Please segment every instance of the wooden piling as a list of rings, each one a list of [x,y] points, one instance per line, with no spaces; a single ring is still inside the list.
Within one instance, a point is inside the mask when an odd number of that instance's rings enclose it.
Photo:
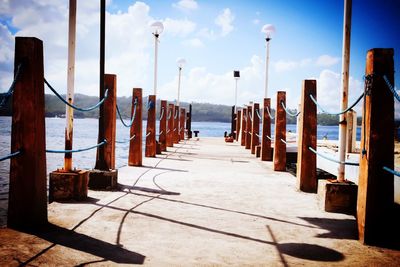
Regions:
[[[357,218],[359,237],[360,241],[366,244],[378,244],[383,241],[383,242],[396,239],[394,235],[399,226],[396,223],[396,213],[393,209],[394,205],[394,178],[392,174],[383,170],[384,165],[392,170],[394,166],[394,135],[393,131],[394,125],[394,98],[383,78],[384,74],[391,84],[394,85],[394,64],[393,59],[394,53],[394,49],[372,49],[367,52],[366,67],[366,75],[365,80],[367,93],[365,99],[362,123],[362,131],[360,147],[361,151],[360,156],[360,161],[357,209]]]
[[[188,114],[186,128],[187,126],[187,133],[188,139],[192,138],[192,131],[191,127],[192,117],[192,104],[189,104],[189,110]]]
[[[264,98],[263,108],[264,110],[263,114],[262,127],[261,148],[261,160],[264,161],[272,161],[272,154],[271,141],[268,137],[272,138],[271,137],[271,118],[266,109],[271,110],[270,103],[270,98]]]
[[[250,105],[248,106],[247,107],[247,114],[246,129],[247,133],[246,134],[245,145],[245,149],[249,149],[251,148],[251,144],[252,124],[252,106]]]
[[[347,129],[346,139],[347,137],[346,145],[346,149],[347,153],[354,153],[356,149],[356,141],[357,121],[357,113],[353,110],[351,110],[346,113]]]
[[[130,128],[130,137],[136,136],[130,140],[129,149],[128,166],[142,166],[142,88],[134,88],[132,95],[132,101],[131,120],[133,115],[135,115],[135,119],[133,124]],[[136,112],[134,105],[136,100]]]
[[[241,120],[242,119],[241,138],[241,146],[245,146],[247,133],[247,109],[243,107],[241,115],[242,116]]]
[[[252,119],[253,117],[252,126],[251,150],[251,154],[255,154],[256,152],[256,146],[260,145],[259,144],[259,118],[257,114],[258,111],[259,113],[259,103],[254,103],[253,106],[253,112]]]
[[[236,119],[236,141],[240,140],[239,139],[240,132],[241,126],[241,110],[237,110]]]
[[[166,145],[167,127],[167,118],[168,114],[167,105],[167,101],[165,100],[161,100],[160,117],[159,135],[159,139],[160,147],[161,151],[166,151]]]
[[[47,224],[47,193],[45,141],[45,117],[43,55],[43,46],[42,41],[36,38],[16,37],[15,46],[14,71],[18,65],[22,64],[20,73],[14,89],[13,98],[13,109],[11,139],[11,152],[16,152],[22,150],[21,154],[15,157],[11,158],[10,167],[10,178],[8,212],[8,227],[19,228],[31,228],[41,226]]]
[[[148,157],[155,157],[156,155],[156,135],[155,133],[156,129],[155,124],[156,126],[156,96],[154,95],[149,95],[148,99],[147,112],[148,110],[147,122],[146,135],[146,139],[145,156]]]
[[[235,106],[232,106],[231,111],[231,135],[235,140],[236,136],[236,121]]]
[[[175,105],[173,104],[169,104],[167,119],[168,120],[167,131],[167,139],[166,141],[167,147],[173,147],[174,139],[174,115]]]
[[[286,113],[281,103],[286,104],[286,93],[283,91],[277,91],[277,103],[275,117],[275,128],[274,151],[273,155],[274,167],[274,171],[286,171],[286,144],[282,141],[286,141]]]
[[[179,123],[180,117],[179,110],[179,106],[176,105],[175,108],[173,116],[174,117],[174,121],[173,138],[173,142],[174,144],[178,144],[179,142]]]
[[[180,111],[181,115],[180,113],[180,123],[179,130],[180,140],[184,140],[185,136],[185,120],[186,110],[183,108],[181,108]]]
[[[298,143],[297,166],[297,188],[303,192],[317,193],[316,160],[316,154],[310,151],[309,147],[317,151],[317,110],[316,105],[311,101],[310,94],[317,100],[316,91],[316,80],[304,80],[302,86],[301,103],[300,108],[298,134]]]

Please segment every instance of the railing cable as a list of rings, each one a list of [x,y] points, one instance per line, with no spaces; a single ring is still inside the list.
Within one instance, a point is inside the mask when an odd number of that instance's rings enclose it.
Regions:
[[[0,162],[5,160],[10,159],[19,155],[22,153],[22,150],[19,150],[15,152],[0,158]]]
[[[384,75],[383,78],[386,83],[387,86],[393,94],[396,99],[396,100],[400,102],[400,97],[398,93],[396,91],[393,85],[391,84],[386,75]]]
[[[344,162],[334,159],[322,154],[322,153],[317,152],[317,151],[310,147],[308,147],[310,151],[311,151],[317,155],[330,161],[340,164],[355,166],[359,166],[359,163],[353,162]]]
[[[97,148],[106,144],[107,144],[107,140],[105,138],[103,141],[98,144],[95,145],[87,148],[71,150],[56,150],[46,149],[46,152],[49,153],[74,153],[86,151],[96,148]]]
[[[281,105],[285,111],[289,116],[296,117],[300,114],[300,111],[296,113],[291,113],[286,107],[283,101],[281,101]]]
[[[0,94],[1,98],[2,96],[2,100],[0,103],[0,108],[4,108],[3,107],[7,102],[9,98],[13,93],[15,88],[15,85],[20,74],[21,66],[22,68],[22,63],[18,64],[15,76],[12,83],[11,84],[9,90],[5,93]]]
[[[119,109],[118,105],[116,105],[117,112],[119,116],[120,120],[124,126],[128,128],[132,126],[134,122],[136,116],[137,104],[137,97],[134,102],[134,109],[132,117],[129,123],[130,124],[126,124],[123,119]]]
[[[399,172],[395,170],[393,170],[385,166],[384,165],[383,170],[384,170],[396,176],[400,177],[400,172]]]
[[[257,109],[256,108],[256,113],[260,121],[261,119],[262,121],[262,116],[261,116],[259,111],[261,110]]]
[[[271,119],[275,119],[274,116],[273,117],[268,107],[265,107],[266,110],[268,114]]]
[[[352,109],[354,106],[358,104],[360,100],[364,97],[364,91],[353,104],[346,109],[340,112],[334,113],[329,112],[325,110],[324,109],[316,100],[311,94],[309,96],[310,98],[319,109],[324,113],[331,115],[340,115],[345,113]]]
[[[164,109],[166,108],[162,107],[161,106],[161,111],[159,112],[161,112],[159,120],[161,121],[164,115]]]
[[[133,135],[133,136],[126,140],[121,141],[117,141],[117,140],[114,142],[121,144],[129,142],[135,138],[136,136],[136,134]]]

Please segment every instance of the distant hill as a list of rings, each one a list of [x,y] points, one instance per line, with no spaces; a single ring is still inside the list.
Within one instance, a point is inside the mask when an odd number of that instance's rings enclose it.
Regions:
[[[231,106],[225,105],[192,102],[192,121],[231,122]],[[65,104],[60,101],[55,95],[45,94],[45,111],[46,117],[61,117],[65,116]],[[79,94],[75,94],[74,104],[79,107],[88,107],[94,105],[99,101],[98,97]],[[129,118],[131,111],[132,97],[117,97],[117,103],[122,115],[125,118]],[[338,116],[334,116],[326,114],[318,114],[318,124],[323,125],[338,125]],[[74,117],[79,118],[94,118],[98,117],[98,109],[92,110],[94,111],[85,112],[74,110]],[[11,105],[12,101],[11,97],[4,108],[0,110],[0,116],[11,116],[12,112]],[[147,101],[147,97],[143,97],[143,119],[147,119],[146,105]],[[296,118],[287,115],[287,124],[296,124]],[[188,111],[189,103],[182,101],[180,106],[184,108]],[[160,112],[160,102],[158,99],[157,104],[157,111]],[[298,111],[294,109],[290,112],[296,113]],[[274,114],[274,110],[272,110],[272,114]]]

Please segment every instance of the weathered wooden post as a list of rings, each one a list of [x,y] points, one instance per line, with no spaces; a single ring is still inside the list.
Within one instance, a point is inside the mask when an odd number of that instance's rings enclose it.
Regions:
[[[20,63],[21,69],[13,94],[13,109],[11,139],[11,152],[21,151],[22,153],[15,157],[11,158],[10,167],[10,178],[8,212],[8,227],[19,228],[28,228],[41,226],[47,224],[47,206],[45,138],[45,110],[44,95],[43,46],[42,41],[36,38],[16,37],[15,46],[14,71]]]
[[[242,122],[241,135],[241,146],[245,146],[247,133],[247,109],[245,108],[242,109],[242,115],[241,113],[242,118]]]
[[[130,141],[129,147],[128,166],[142,166],[142,88],[134,88],[132,95],[132,101],[131,120],[133,119],[132,116],[135,115],[134,122],[130,129],[130,137],[132,138]],[[136,102],[136,108],[135,105],[135,100]]]
[[[235,140],[236,136],[236,121],[235,106],[232,106],[231,113],[231,135]]]
[[[286,169],[286,113],[281,103],[286,104],[286,93],[283,91],[277,91],[277,104],[275,116],[275,128],[274,151],[273,155],[274,167],[274,171],[285,171]]]
[[[251,148],[251,144],[252,124],[252,103],[249,103],[251,104],[247,106],[247,114],[246,129],[247,133],[246,134],[245,145],[245,149],[249,149]]]
[[[297,171],[297,188],[302,191],[306,192],[315,193],[317,190],[316,163],[316,154],[312,152],[309,147],[317,151],[316,144],[317,146],[317,106],[311,101],[310,94],[317,100],[316,91],[316,80],[304,80],[302,85],[301,104],[301,108],[299,116],[298,137]]]
[[[346,149],[347,153],[353,153],[355,152],[356,144],[357,121],[357,113],[353,110],[351,110],[346,113],[347,129],[346,139],[347,137],[346,145]]]
[[[240,140],[239,139],[241,126],[241,110],[237,110],[236,119],[236,141]]]
[[[262,128],[261,149],[261,160],[264,161],[272,161],[272,156],[271,139],[268,138],[269,137],[271,138],[271,118],[267,110],[271,110],[270,105],[270,98],[264,98],[264,103],[263,107],[264,111],[263,113]]]
[[[185,138],[185,120],[186,110],[183,108],[181,108],[180,111],[181,112],[180,117],[180,126],[179,128],[180,140],[184,140]]]
[[[259,111],[259,103],[254,103],[253,106],[253,113],[252,118],[253,118],[252,122],[252,126],[251,145],[251,154],[255,154],[256,152],[256,146],[260,145],[259,144],[259,119],[258,115]]]
[[[156,155],[156,127],[155,129],[156,121],[156,96],[154,95],[149,95],[148,100],[147,108],[148,112],[147,121],[146,135],[146,139],[145,156],[148,157],[155,157]]]
[[[173,142],[174,144],[178,144],[179,142],[179,120],[180,122],[179,106],[176,105],[175,108],[173,116],[174,117],[174,121],[173,138]]]
[[[167,101],[165,100],[161,100],[160,117],[159,136],[159,140],[161,151],[166,151],[166,145],[167,127],[167,118],[168,114],[167,105]]]
[[[116,86],[117,88],[116,79],[116,75],[110,74],[105,74],[104,78],[105,88],[108,89],[108,96],[103,105],[103,109],[104,137],[107,142],[102,149],[97,148],[97,162],[100,158],[104,158],[105,169],[95,169],[89,172],[89,188],[100,189],[111,189],[117,187],[118,172],[115,168],[115,148],[116,126]]]
[[[192,138],[191,121],[192,123],[192,104],[189,104],[189,110],[187,119],[187,123],[186,125],[187,129],[188,139]]]
[[[173,147],[174,139],[174,115],[175,105],[173,104],[169,104],[167,119],[168,120],[167,131],[167,143],[166,141],[167,147]]]
[[[366,94],[362,122],[361,148],[358,190],[357,209],[357,218],[359,237],[360,241],[367,244],[374,244],[390,240],[398,227],[395,223],[396,215],[394,208],[394,178],[392,174],[382,169],[385,166],[393,170],[394,162],[394,135],[393,131],[394,123],[394,102],[393,95],[387,87],[383,78],[384,74],[391,84],[394,85],[394,64],[393,59],[394,53],[394,49],[372,49],[367,52],[366,67],[366,76],[365,80]]]

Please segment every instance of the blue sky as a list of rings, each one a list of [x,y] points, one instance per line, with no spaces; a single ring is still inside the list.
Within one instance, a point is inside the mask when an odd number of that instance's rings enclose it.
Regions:
[[[271,46],[269,96],[274,98],[276,90],[287,90],[288,107],[296,107],[299,100],[302,79],[314,78],[318,80],[318,97],[320,102],[332,110],[337,109],[339,105],[343,18],[343,1],[336,0],[318,1],[314,0],[294,1],[285,0],[257,1],[196,1],[192,0],[156,1],[143,1],[113,0],[107,2],[107,53],[106,72],[118,74],[118,96],[129,95],[133,87],[143,87],[145,95],[153,93],[153,79],[154,45],[148,24],[159,19],[165,23],[165,32],[160,36],[158,97],[172,101],[176,99],[177,75],[176,58],[183,57],[188,61],[183,71],[181,101],[229,104],[234,104],[234,82],[231,70],[240,70],[242,76],[239,82],[239,105],[253,101],[260,102],[264,94],[265,42],[261,27],[265,24],[274,24],[277,31],[272,37]],[[63,93],[66,87],[67,29],[68,0],[47,0],[5,1],[0,2],[0,41],[3,46],[0,50],[0,90],[5,91],[12,78],[14,36],[36,36],[44,41],[45,51],[45,72],[48,79]],[[362,91],[366,51],[378,47],[395,48],[395,71],[400,67],[399,46],[400,2],[396,0],[353,0],[350,72],[350,101],[357,98]],[[75,92],[93,95],[98,95],[98,29],[99,5],[97,1],[78,1],[76,84]],[[396,72],[395,81],[400,78]]]

